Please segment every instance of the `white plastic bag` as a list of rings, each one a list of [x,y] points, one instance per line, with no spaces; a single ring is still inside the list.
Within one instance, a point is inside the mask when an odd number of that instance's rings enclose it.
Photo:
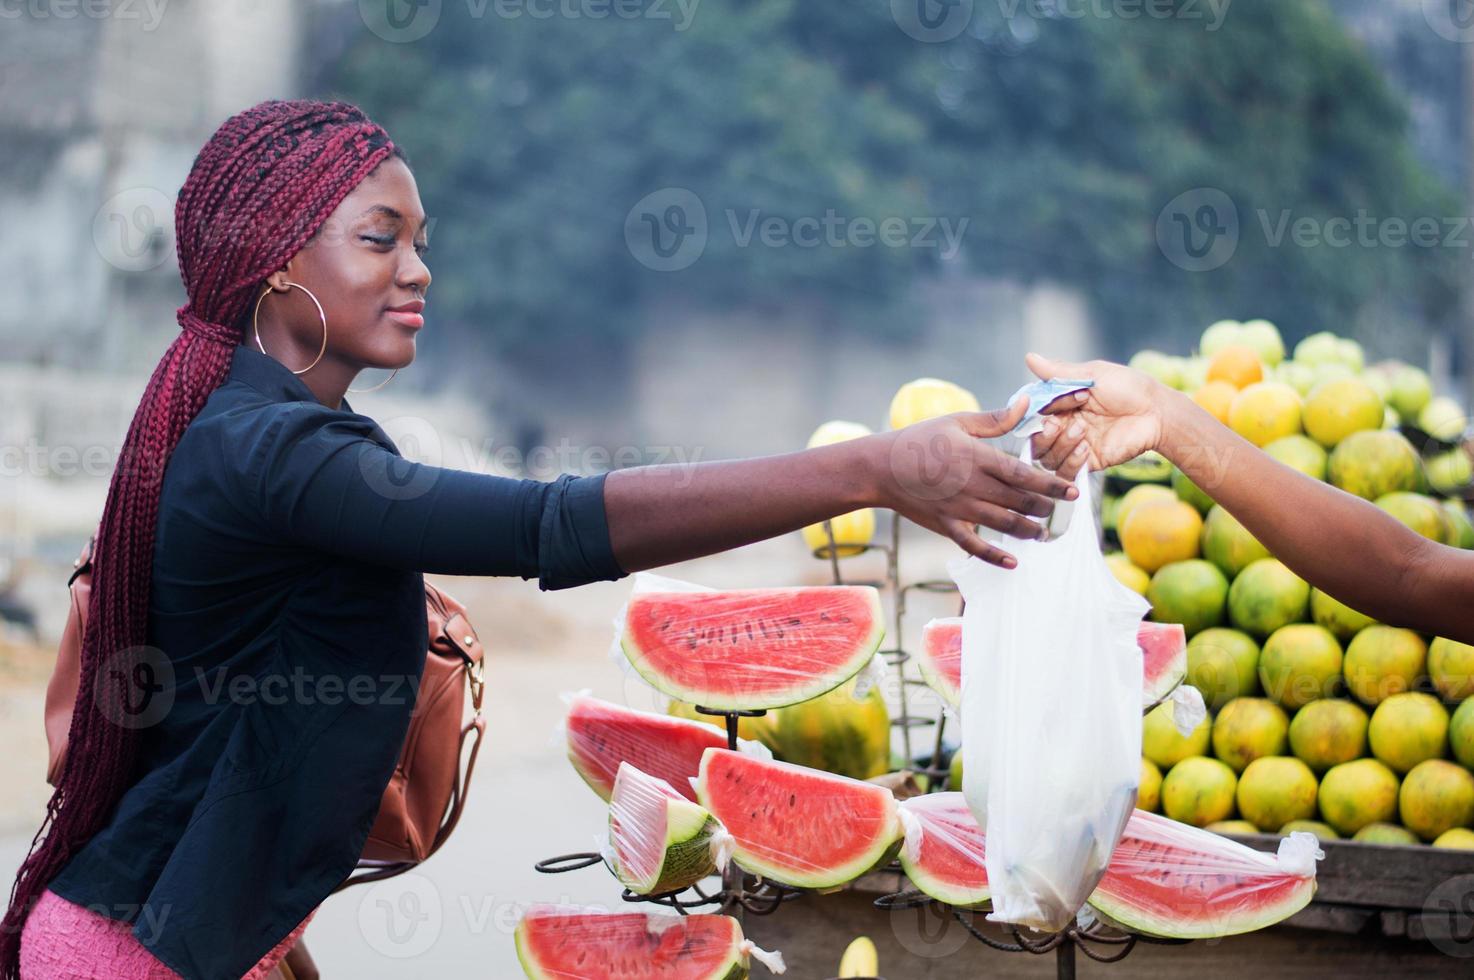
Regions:
[[[967,760],[962,792],[988,839],[986,863],[995,911],[988,918],[1056,932],[1070,923],[1106,869],[1113,850],[1134,807],[1140,770],[1142,659],[1136,632],[1149,603],[1115,579],[1104,562],[1092,513],[1090,471],[1082,470],[1075,481],[1080,493],[1068,529],[1053,541],[1009,540],[1018,568],[1009,571],[970,557],[948,565],[966,602],[962,636],[962,749]]]

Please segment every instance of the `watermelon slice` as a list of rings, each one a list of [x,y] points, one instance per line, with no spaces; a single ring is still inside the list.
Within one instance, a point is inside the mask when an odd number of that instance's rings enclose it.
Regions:
[[[892,859],[901,845],[902,830],[893,794],[882,786],[791,764],[762,759],[724,749],[708,749],[702,758],[697,786],[698,799],[732,836],[732,858],[739,866],[771,880],[796,887],[823,889],[841,885]]]
[[[697,774],[703,752],[710,747],[727,747],[726,735],[710,725],[661,714],[636,710],[581,694],[571,698],[566,723],[568,757],[579,774],[602,799],[610,801],[620,763],[627,762],[649,775],[662,779],[692,802],[696,799],[689,780]]]
[[[1143,708],[1151,707],[1162,701],[1185,679],[1187,642],[1184,628],[1179,624],[1142,622],[1138,630],[1138,645],[1142,648],[1144,665]],[[923,629],[922,652],[917,662],[924,680],[954,708],[960,706],[962,617],[932,619]]]
[[[675,791],[666,781],[649,775],[622,761],[615,779],[609,817],[609,863],[617,878],[632,892],[639,895],[664,894],[686,888],[717,870],[712,841],[720,826],[705,809]]]
[[[743,980],[750,975],[750,957],[761,960],[775,973],[784,972],[781,955],[762,951],[744,938],[737,920],[726,915],[696,914],[682,916],[632,912],[615,912],[535,903],[523,916],[513,933],[518,956],[527,977],[537,980]]]
[[[1187,667],[1187,638],[1182,624],[1148,622],[1143,621],[1138,630],[1138,644],[1143,653],[1144,676],[1143,708],[1152,707],[1164,700],[1185,680]]]
[[[720,710],[754,710],[780,707],[812,699],[840,685],[863,668],[878,648],[884,633],[878,590],[868,586],[829,586],[693,592],[652,591],[634,594],[627,607],[620,639],[623,651],[639,674],[659,691],[680,700]]]
[[[1107,870],[1088,902],[1103,918],[1129,930],[1166,938],[1187,939],[1215,938],[1254,931],[1280,922],[1309,904],[1315,890],[1315,860],[1323,855],[1310,834],[1293,834],[1281,840],[1278,856],[1258,851],[1220,835],[1138,809],[1133,814]]]
[[[976,908],[987,902],[990,897],[985,861],[984,834],[960,791],[928,794],[901,801],[899,810],[905,830],[905,841],[899,855],[903,870],[914,885],[931,898],[959,908]]]
[[[962,617],[948,617],[930,620],[923,629],[921,655],[918,659],[918,665],[924,682],[941,695],[946,703],[954,708],[960,707],[961,691],[961,649]]]

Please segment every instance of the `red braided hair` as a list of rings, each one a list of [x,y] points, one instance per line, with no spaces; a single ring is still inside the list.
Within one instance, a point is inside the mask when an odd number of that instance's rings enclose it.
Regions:
[[[17,874],[0,931],[0,980],[18,980],[20,937],[24,920],[50,880],[102,826],[134,778],[135,729],[109,720],[122,717],[92,695],[102,664],[146,644],[154,539],[163,474],[173,449],[212,391],[225,381],[249,306],[260,284],[307,243],[346,195],[388,156],[403,156],[384,131],[355,106],[340,102],[269,100],[228,118],[201,149],[175,203],[176,246],[188,300],[176,313],[182,329],[154,370],[128,430],[97,531],[88,621],[81,648],[80,679],[64,764],[42,823]]]

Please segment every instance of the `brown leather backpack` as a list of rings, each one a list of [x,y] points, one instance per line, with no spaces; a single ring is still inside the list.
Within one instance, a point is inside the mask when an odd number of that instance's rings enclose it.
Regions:
[[[398,764],[384,792],[381,805],[355,871],[333,890],[403,874],[427,858],[444,843],[460,818],[485,727],[481,710],[483,649],[462,605],[447,593],[425,581],[428,634],[427,660]],[[54,786],[61,772],[79,682],[81,645],[88,615],[94,534],[76,560],[70,577],[71,605],[55,667],[47,689],[44,718],[49,751],[48,782]],[[465,691],[470,689],[474,717],[463,723]],[[464,742],[474,732],[475,738],[462,772]]]

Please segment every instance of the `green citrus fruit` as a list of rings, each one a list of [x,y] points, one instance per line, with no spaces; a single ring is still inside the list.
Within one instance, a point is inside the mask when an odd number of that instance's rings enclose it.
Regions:
[[[1314,622],[1329,629],[1342,643],[1348,642],[1360,631],[1374,624],[1375,620],[1355,610],[1326,593],[1316,589],[1311,590],[1311,616]]]
[[[1254,561],[1233,580],[1229,594],[1229,616],[1234,626],[1257,637],[1266,637],[1286,625],[1303,622],[1308,616],[1310,586],[1277,560],[1271,558]]]
[[[1424,671],[1428,648],[1420,635],[1414,631],[1381,625],[1372,625],[1359,632],[1347,647],[1343,667],[1347,688],[1354,696],[1365,704],[1375,706],[1392,695],[1410,690]]]
[[[1328,466],[1328,480],[1339,488],[1368,500],[1375,500],[1394,491],[1417,491],[1421,476],[1421,462],[1416,450],[1400,433],[1387,430],[1358,431],[1344,438],[1331,453]]]
[[[1334,691],[1342,669],[1342,649],[1332,633],[1323,627],[1307,623],[1292,623],[1276,630],[1266,641],[1261,652],[1259,664],[1260,681],[1265,693],[1287,709],[1295,710],[1319,698],[1329,697]]]
[[[1236,771],[1243,771],[1254,759],[1282,754],[1286,750],[1289,719],[1280,706],[1265,698],[1238,698],[1225,705],[1214,722],[1212,730],[1212,742],[1214,754]]]
[[[1258,690],[1258,661],[1261,650],[1253,638],[1243,632],[1228,628],[1211,628],[1194,635],[1187,647],[1187,682],[1199,690],[1210,707],[1216,710],[1236,698],[1252,695]]]
[[[1469,826],[1474,820],[1474,775],[1462,767],[1442,759],[1429,759],[1415,766],[1404,778],[1399,795],[1399,808],[1403,824],[1426,841],[1433,841],[1449,829]]]
[[[1327,698],[1313,701],[1297,711],[1289,726],[1289,743],[1291,751],[1315,771],[1322,772],[1336,765],[1354,760],[1366,754],[1369,717],[1360,705],[1347,700]]]
[[[1212,563],[1198,559],[1171,563],[1159,569],[1153,577],[1146,596],[1152,606],[1151,616],[1155,622],[1180,623],[1189,638],[1224,621],[1229,584],[1220,570]]]
[[[1369,722],[1368,739],[1372,754],[1398,773],[1406,773],[1424,761],[1444,758],[1450,720],[1447,710],[1435,697],[1419,692],[1408,692],[1389,696],[1377,706]]]
[[[1236,799],[1240,814],[1262,831],[1271,832],[1292,820],[1311,819],[1316,814],[1317,781],[1310,769],[1301,760],[1291,757],[1274,756],[1259,758],[1250,763],[1239,778]]]
[[[1167,773],[1162,786],[1162,805],[1164,814],[1172,819],[1198,827],[1230,817],[1233,813],[1236,776],[1228,766],[1218,760],[1205,757],[1191,757],[1180,762]]]
[[[1374,759],[1360,759],[1335,766],[1323,775],[1318,796],[1319,807],[1324,820],[1344,836],[1354,834],[1367,824],[1392,821],[1396,818],[1399,786],[1398,778],[1386,765]]]

